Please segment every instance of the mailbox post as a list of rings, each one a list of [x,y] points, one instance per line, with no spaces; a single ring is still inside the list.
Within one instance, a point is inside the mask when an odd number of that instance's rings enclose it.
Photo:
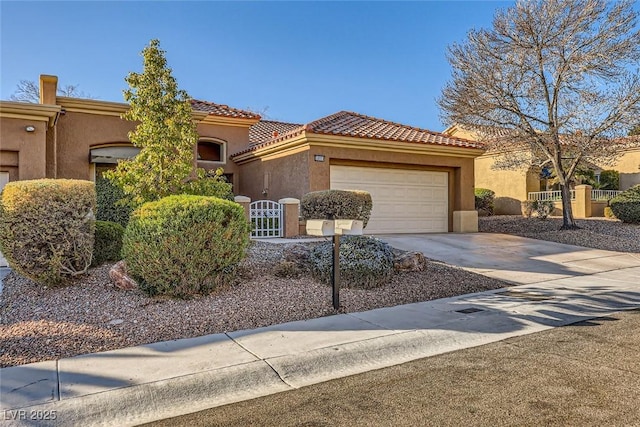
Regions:
[[[362,235],[363,226],[363,222],[358,220],[307,220],[306,229],[308,235],[323,236],[333,236],[333,252],[332,275],[332,299],[334,310],[339,310],[340,272],[339,260],[340,256],[340,235]]]

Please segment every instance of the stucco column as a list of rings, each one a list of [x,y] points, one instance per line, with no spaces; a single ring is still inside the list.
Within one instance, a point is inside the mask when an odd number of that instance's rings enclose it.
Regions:
[[[300,200],[293,198],[284,198],[277,201],[283,205],[283,237],[288,238],[296,236],[299,234],[299,210]]]
[[[247,221],[250,222],[250,207],[251,199],[248,197],[239,195],[234,197],[234,201],[242,206],[244,210]]]
[[[591,193],[592,187],[589,185],[579,185],[575,187],[575,202],[576,200],[574,215],[577,218],[586,218],[591,217],[592,213],[591,198]]]
[[[478,212],[475,210],[471,211],[453,211],[453,232],[460,233],[469,233],[478,232]]]

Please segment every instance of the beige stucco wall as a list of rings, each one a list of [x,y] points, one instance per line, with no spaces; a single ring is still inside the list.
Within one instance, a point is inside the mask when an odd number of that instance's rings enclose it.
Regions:
[[[484,155],[475,159],[475,187],[489,189],[495,192],[495,214],[502,215],[517,215],[521,213],[521,201],[527,200],[528,192],[540,191],[540,182],[537,174],[523,169],[515,170],[496,170],[492,169],[496,159],[496,155]]]
[[[77,112],[67,112],[58,120],[56,145],[57,151],[55,170],[58,178],[93,179],[93,170],[90,165],[89,156],[91,148],[113,144],[116,145],[129,144],[128,133],[135,129],[135,123],[122,120],[118,116]],[[198,166],[208,169],[215,169],[221,167],[228,173],[234,173],[234,188],[237,188],[236,177],[238,170],[236,165],[228,159],[228,155],[246,147],[248,140],[248,127],[243,127],[200,124],[196,127],[200,137],[208,137],[225,142],[227,159],[224,163],[216,162],[198,162]]]
[[[9,181],[46,178],[46,134],[49,121],[45,118],[40,121],[33,119],[27,119],[4,117],[0,119],[0,171],[9,172]],[[33,126],[37,129],[33,132],[26,132],[25,127],[29,125]]]
[[[134,128],[134,123],[125,121],[116,116],[110,116],[95,114],[75,112],[67,112],[58,119],[57,132],[57,143],[56,170],[57,178],[64,178],[93,180],[89,157],[91,147],[103,145],[128,143],[127,133]]]
[[[276,201],[280,199],[290,197],[298,199],[310,191],[309,168],[310,160],[310,153],[308,149],[303,149],[302,151],[284,156],[275,156],[251,162],[238,166],[240,183],[238,193],[250,197],[252,201],[266,199]],[[267,193],[263,194],[266,185]]]
[[[267,156],[240,165],[241,175],[240,193],[248,196],[255,200],[264,198],[275,200],[286,197],[300,198],[309,191],[325,190],[330,188],[330,165],[347,165],[371,167],[443,171],[449,173],[449,230],[453,228],[453,212],[474,210],[474,158],[467,157],[399,152],[361,148],[344,148],[339,146],[316,143],[310,138],[307,145],[298,148],[296,152]],[[269,188],[266,197],[262,195],[265,174],[268,174]],[[314,160],[314,155],[324,155],[324,162],[319,162]]]
[[[619,171],[620,175],[620,190],[625,190],[635,185],[640,184],[640,148],[636,148],[628,151],[621,157],[612,169]]]
[[[210,138],[225,142],[225,162],[217,162],[199,161],[197,166],[207,169],[216,169],[221,166],[227,174],[233,174],[233,180],[234,190],[236,194],[242,194],[238,191],[240,184],[239,168],[234,162],[229,160],[229,156],[246,148],[249,140],[249,128],[247,127],[204,124],[197,124],[197,129],[198,133],[201,138]]]

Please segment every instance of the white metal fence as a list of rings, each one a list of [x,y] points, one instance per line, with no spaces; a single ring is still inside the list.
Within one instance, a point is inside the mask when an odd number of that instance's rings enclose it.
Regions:
[[[254,202],[250,203],[250,220],[252,228],[251,233],[251,237],[256,238],[270,238],[281,237],[282,233],[283,213],[282,204],[269,200],[259,200]]]
[[[562,199],[561,191],[545,191],[541,192],[528,192],[528,200],[551,201],[558,201]],[[591,200],[609,200],[614,197],[622,191],[615,190],[591,190]],[[571,200],[575,200],[575,191],[570,189],[571,195]]]

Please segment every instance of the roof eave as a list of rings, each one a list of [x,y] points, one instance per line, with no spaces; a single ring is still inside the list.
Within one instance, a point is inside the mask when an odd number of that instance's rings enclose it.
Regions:
[[[440,144],[388,140],[339,135],[329,135],[325,134],[309,133],[308,137],[311,144],[315,145],[332,146],[337,146],[345,148],[361,148],[383,151],[390,151],[405,152],[421,154],[429,154],[443,156],[453,156],[471,158],[477,158],[485,152],[485,148],[473,147],[465,147]]]
[[[46,105],[42,104],[7,101],[0,101],[0,117],[21,119],[39,121],[46,121],[49,127],[54,125],[60,113],[61,109],[60,105]]]
[[[256,123],[260,121],[260,118],[249,118],[231,117],[222,115],[218,115],[211,113],[209,113],[199,122],[203,124],[218,125],[222,125],[238,127],[243,127],[248,128]]]

